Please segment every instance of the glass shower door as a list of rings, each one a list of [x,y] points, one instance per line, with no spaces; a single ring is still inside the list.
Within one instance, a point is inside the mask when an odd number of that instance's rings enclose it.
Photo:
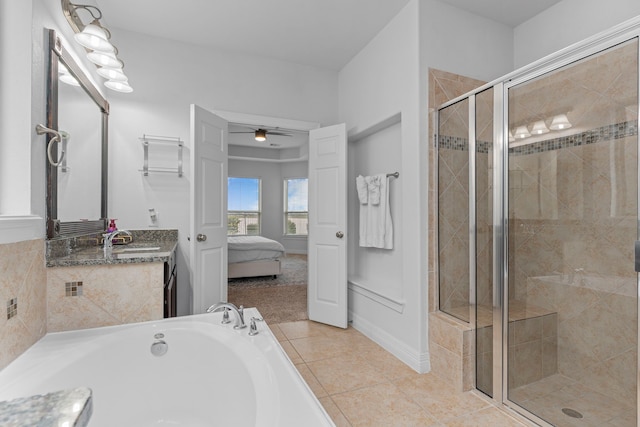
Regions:
[[[508,126],[510,133],[507,164],[508,184],[508,230],[507,367],[506,376],[507,400],[555,426],[636,426],[638,321],[637,275],[634,269],[634,245],[638,232],[638,40],[633,39],[508,89]]]

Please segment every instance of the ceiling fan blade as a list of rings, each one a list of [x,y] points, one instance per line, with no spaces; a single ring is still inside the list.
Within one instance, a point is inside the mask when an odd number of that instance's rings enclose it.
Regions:
[[[273,131],[267,131],[267,135],[285,136],[289,137],[293,136],[292,134],[288,133]]]

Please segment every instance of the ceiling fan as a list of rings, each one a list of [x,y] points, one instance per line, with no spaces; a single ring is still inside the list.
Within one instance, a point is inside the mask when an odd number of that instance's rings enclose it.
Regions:
[[[284,132],[278,130],[278,128],[271,130],[263,128],[254,129],[250,127],[251,131],[232,131],[229,133],[238,133],[236,134],[245,133],[253,133],[255,140],[261,142],[266,141],[267,135],[281,136],[285,136],[289,137],[294,136],[290,133]]]

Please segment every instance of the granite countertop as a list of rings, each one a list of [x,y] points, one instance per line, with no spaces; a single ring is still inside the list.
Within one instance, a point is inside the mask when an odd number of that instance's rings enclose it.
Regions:
[[[70,241],[48,243],[46,266],[52,267],[87,266],[155,262],[168,262],[176,248],[178,243],[177,230],[129,230],[133,236],[133,241],[125,245],[114,245],[110,253],[105,254],[103,246],[96,243],[97,237],[75,238],[75,241]]]
[[[74,389],[58,391],[42,395],[29,396],[8,401],[0,402],[0,425],[7,427],[21,427],[25,426],[52,427],[66,426],[73,427],[83,427],[88,425],[92,412],[92,393],[90,389],[85,387],[74,388]]]

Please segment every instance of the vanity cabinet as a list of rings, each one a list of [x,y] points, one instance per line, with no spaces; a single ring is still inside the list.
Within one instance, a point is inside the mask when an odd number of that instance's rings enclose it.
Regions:
[[[177,301],[177,276],[175,256],[171,256],[169,260],[164,263],[164,318],[176,317]]]
[[[57,267],[47,269],[47,326],[49,332],[72,330],[114,325],[161,319],[164,317],[164,262],[159,262],[108,265]]]
[[[131,230],[133,243],[122,246],[115,246],[106,256],[102,246],[96,245],[95,237],[92,245],[84,245],[79,241],[68,243],[61,249],[54,246],[61,242],[49,241],[47,251],[47,326],[49,332],[72,330],[155,320],[176,316],[176,266],[177,230]]]

